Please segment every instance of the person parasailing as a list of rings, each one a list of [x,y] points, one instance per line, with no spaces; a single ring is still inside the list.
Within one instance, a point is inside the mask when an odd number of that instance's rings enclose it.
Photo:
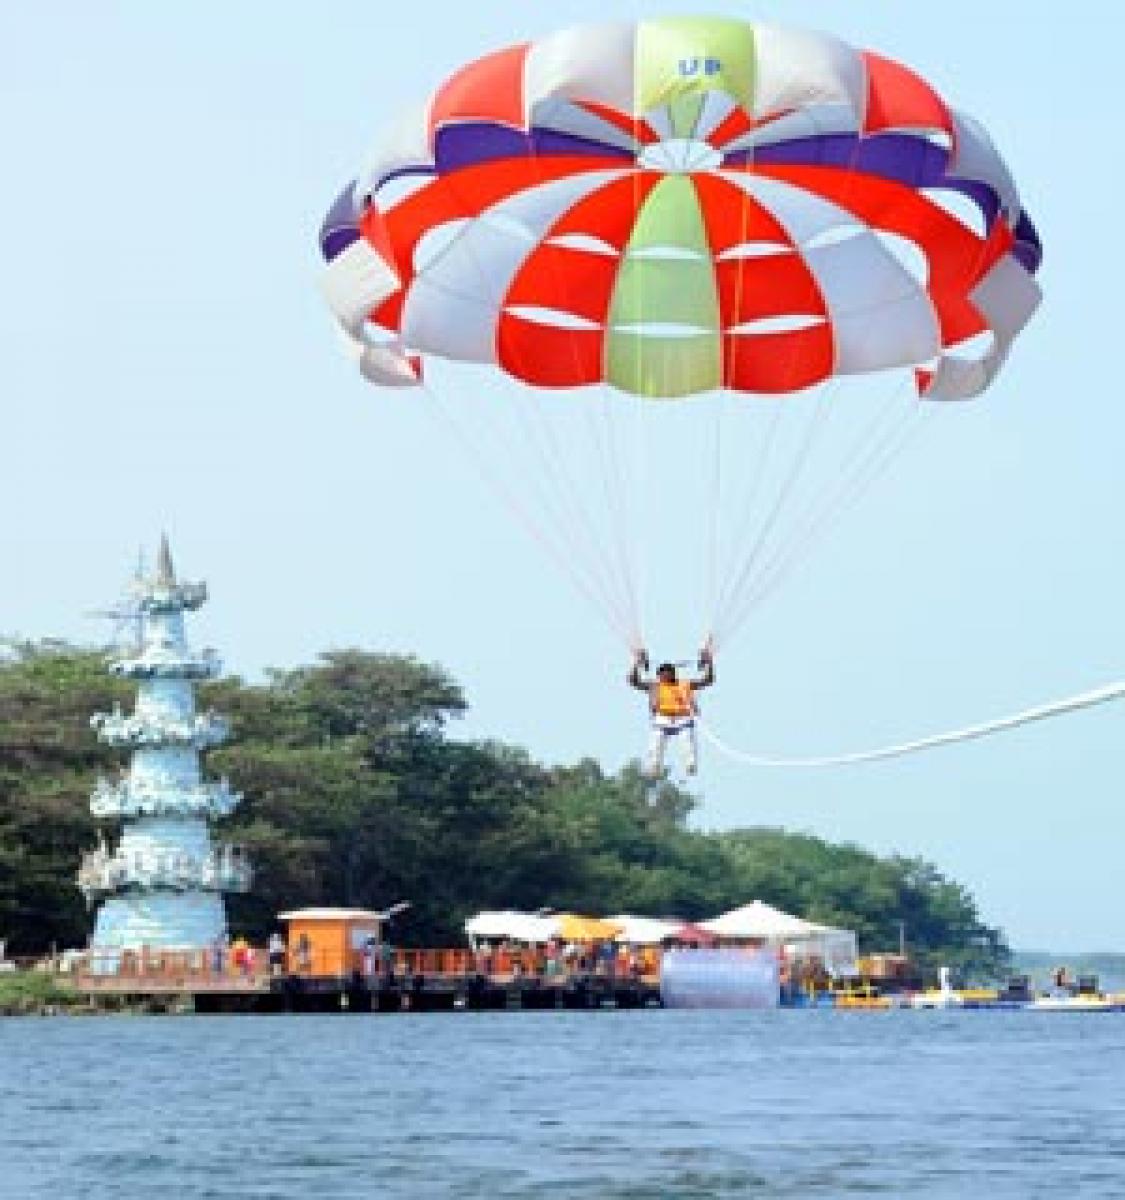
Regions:
[[[491,487],[629,646],[640,644],[642,541],[663,548],[667,539],[632,525],[661,520],[665,494],[710,536],[711,608],[703,622],[725,645],[901,451],[922,407],[951,411],[991,386],[1040,301],[1041,240],[1021,201],[1016,182],[985,129],[906,65],[827,35],[730,18],[649,16],[632,21],[582,26],[496,50],[456,69],[422,105],[403,105],[376,72],[364,94],[384,125],[373,157],[338,193],[321,223],[322,287],[345,347],[365,379],[383,389],[420,389],[477,462]],[[664,476],[659,439],[680,441],[710,462],[707,514]],[[691,705],[653,740],[659,754],[677,730],[694,763]],[[887,396],[858,405],[837,394],[850,383]],[[449,370],[449,395],[434,386]],[[486,378],[478,404],[468,396]]]
[[[688,775],[696,774],[698,763],[698,746],[696,728],[698,708],[694,693],[713,684],[715,679],[713,651],[709,643],[699,652],[698,664],[701,674],[694,680],[678,679],[676,666],[668,661],[659,665],[655,677],[646,677],[644,673],[650,668],[646,650],[637,649],[627,681],[631,686],[648,694],[651,720],[650,735],[644,769],[646,776],[657,778],[662,774],[667,743],[673,738],[681,739],[683,768]]]

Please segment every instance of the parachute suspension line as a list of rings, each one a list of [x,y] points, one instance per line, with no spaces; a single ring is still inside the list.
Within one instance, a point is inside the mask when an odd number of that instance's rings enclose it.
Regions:
[[[479,431],[471,431],[453,413],[454,405],[445,403],[444,397],[428,379],[422,385],[424,391],[435,403],[431,410],[468,454],[481,479],[509,514],[555,562],[577,590],[587,598],[602,615],[617,636],[625,636],[620,618],[611,600],[598,588],[597,583],[577,557],[570,552],[563,538],[548,528],[521,498],[519,490],[509,484],[491,462]]]
[[[638,398],[631,398],[630,411],[634,480],[633,486],[638,590],[643,602],[647,600],[651,608],[652,580],[660,568],[653,565],[658,562],[653,553],[653,531],[644,518],[647,508],[647,498],[651,493],[654,478],[653,425],[645,410],[645,406]],[[647,618],[648,610],[642,610],[642,617]]]
[[[718,569],[723,489],[722,460],[722,424],[724,408],[728,399],[728,390],[724,386],[716,393],[711,460],[711,506],[709,536],[707,555],[707,589],[703,619],[704,630],[702,644],[709,645],[713,641],[715,617],[718,603]]]
[[[568,455],[561,446],[549,415],[539,407],[542,398],[520,396],[514,405],[527,445],[536,453],[540,470],[539,482],[544,489],[553,484],[561,516],[556,518],[575,558],[585,561],[588,574],[597,581],[602,594],[609,597],[619,619],[629,631],[627,639],[631,646],[637,639],[636,622],[629,599],[628,585],[596,525],[588,504],[583,500],[579,486],[567,470]]]
[[[631,644],[631,631],[611,598],[600,589],[597,582],[567,550],[566,546],[550,535],[525,505],[521,503],[514,489],[508,487],[489,465],[487,455],[473,437],[452,414],[430,382],[422,382],[422,390],[433,402],[426,410],[446,424],[476,467],[481,479],[502,505],[559,567],[579,593],[583,595],[602,616],[611,631],[627,645]]]
[[[879,478],[885,474],[921,429],[928,427],[942,406],[915,400],[907,411],[907,419],[899,418],[871,452],[866,453],[855,470],[850,470],[868,438],[864,434],[839,468],[844,481],[831,496],[822,496],[821,512],[813,513],[811,504],[805,514],[799,538],[795,545],[776,553],[747,597],[746,610],[739,623],[780,585],[798,563],[806,559],[812,549],[843,514],[856,505]],[[871,439],[885,412],[894,410],[901,389],[896,389],[885,409],[872,422]],[[988,251],[988,241],[982,241],[973,272],[979,271]],[[851,164],[853,183],[858,174],[855,169],[859,146],[857,142]],[[924,415],[917,421],[909,420],[917,407]],[[874,332],[874,322],[870,322],[866,337],[870,338]],[[841,200],[841,206],[848,209],[846,194]]]
[[[1125,679],[1057,701],[1026,709],[1005,717],[869,751],[810,757],[787,757],[742,751],[731,746],[699,718],[697,722],[706,740],[719,751],[732,760],[753,767],[776,769],[815,769],[857,765],[902,757],[948,745],[977,740],[1078,711],[1125,699]]]
[[[435,403],[432,409],[444,418],[461,444],[469,450],[480,475],[501,502],[564,569],[575,582],[582,573],[581,590],[603,614],[627,644],[633,644],[634,635],[627,631],[631,623],[621,610],[620,601],[606,586],[611,572],[599,568],[591,561],[591,552],[600,551],[600,541],[591,533],[586,546],[574,535],[575,526],[581,525],[585,510],[568,495],[565,478],[555,466],[559,456],[545,451],[532,430],[525,434],[524,447],[508,446],[503,461],[519,461],[518,449],[528,447],[539,456],[541,470],[535,475],[535,486],[540,498],[540,507],[556,531],[553,539],[541,520],[534,519],[527,505],[519,503],[516,490],[501,482],[502,472],[489,464],[489,457],[479,437],[474,438],[452,414],[452,408],[432,385],[425,388]],[[479,297],[456,290],[421,273],[430,286],[467,303],[479,303]],[[503,423],[497,415],[487,422],[497,441],[504,440]],[[529,405],[522,402],[515,407],[524,425]],[[446,253],[463,235],[458,233],[441,254]],[[471,258],[483,280],[483,273],[475,255]],[[567,518],[566,511],[569,506],[578,516]]]
[[[750,582],[745,590],[742,610],[735,623],[739,627],[748,616],[811,552],[844,513],[851,509],[900,454],[922,421],[913,422],[914,415],[921,406],[913,397],[904,414],[895,412],[909,376],[896,376],[886,398],[877,408],[875,417],[857,438],[851,450],[839,464],[837,475],[843,481],[833,490],[829,485],[808,505],[792,538],[777,549],[756,580]],[[884,438],[877,438],[876,433],[889,414],[893,426]],[[875,335],[875,322],[869,321],[865,336],[865,343]]]
[[[907,411],[905,416],[900,413],[897,421],[876,446],[841,483],[833,494],[824,498],[817,512],[808,514],[793,544],[776,555],[766,567],[757,585],[747,597],[747,609],[752,611],[775,591],[801,562],[805,561],[836,523],[859,503],[875,484],[898,460],[912,441],[934,421],[937,409],[927,408],[920,417]]]
[[[528,426],[537,425],[547,446],[544,465],[562,493],[570,500],[569,511],[574,515],[605,583],[605,588],[612,593],[629,629],[629,644],[634,651],[643,645],[635,563],[629,553],[629,522],[613,425],[612,398],[609,387],[597,385],[602,403],[604,443],[600,437],[596,419],[586,404],[581,405],[589,441],[597,456],[601,489],[605,499],[604,515],[608,527],[604,535],[597,529],[589,494],[583,500],[583,491],[565,465],[574,458],[559,443],[545,405],[529,416],[525,406],[520,408]],[[554,284],[562,293],[564,310],[576,310],[571,281],[564,271],[554,276]],[[581,365],[577,331],[572,329],[566,339],[577,376]],[[540,168],[539,157],[532,155],[532,161],[543,185],[553,182]]]
[[[725,636],[732,636],[758,607],[807,559],[828,533],[861,499],[902,453],[911,439],[928,423],[925,417],[919,419],[917,405],[912,398],[908,407],[899,408],[903,387],[899,382],[892,390],[843,460],[835,478],[816,494],[793,522],[791,532],[762,563],[755,577],[747,582],[740,595],[738,605],[729,608],[724,629]]]
[[[584,413],[591,439],[597,452],[611,545],[615,552],[615,566],[623,584],[625,601],[636,641],[635,650],[643,646],[636,566],[631,547],[632,518],[626,495],[628,484],[626,469],[619,450],[615,411],[619,398],[614,396],[608,386],[600,385],[600,415],[587,408]]]
[[[739,596],[753,577],[756,563],[786,504],[789,494],[802,472],[826,407],[827,394],[838,389],[839,380],[834,377],[822,390],[798,458],[792,466],[741,567],[737,563],[724,584],[721,595],[712,605],[706,643],[713,648],[735,631],[727,614],[738,608]],[[782,414],[782,406],[789,403],[778,397],[770,401],[776,404],[764,449],[753,475],[749,502],[745,510],[739,538],[733,545],[742,545],[751,533],[756,501],[776,437]],[[745,273],[751,264],[744,255],[737,260],[737,292],[741,295]],[[749,240],[749,208],[742,209],[742,241]],[[797,351],[795,342],[786,353],[786,368],[791,369],[796,365]],[[733,359],[737,348],[732,341],[729,351],[731,358],[725,365],[724,376],[733,374]],[[851,166],[854,170],[859,145],[853,150]],[[750,166],[754,164],[756,154],[751,149]]]
[[[554,481],[556,489],[569,502],[567,506],[572,523],[570,541],[577,552],[584,548],[591,575],[598,580],[602,592],[610,597],[620,620],[627,629],[630,647],[639,644],[635,607],[631,600],[629,583],[621,562],[614,558],[612,544],[597,526],[588,498],[584,500],[580,486],[568,471],[566,465],[572,456],[561,445],[549,415],[535,406],[525,406],[521,398],[517,406],[531,442],[540,448],[540,460],[545,477]]]
[[[944,406],[915,399],[910,407],[876,443],[874,449],[866,453],[855,469],[851,469],[865,440],[862,436],[841,467],[841,476],[851,470],[835,493],[823,497],[819,512],[814,513],[811,506],[804,515],[798,541],[793,545],[780,549],[766,566],[756,584],[749,589],[744,612],[737,624],[742,623],[753,609],[776,590],[797,564],[807,558],[812,549],[844,513],[855,506],[878,479],[886,473],[920,431],[930,426]],[[983,241],[977,255],[975,273],[983,263],[989,246]],[[881,424],[883,412],[872,423],[872,431]],[[893,410],[897,397],[893,395],[885,411]],[[923,414],[919,419],[910,420],[916,410]],[[874,331],[869,326],[868,339]]]
[[[603,582],[604,589],[614,597],[614,602],[630,630],[630,644],[639,640],[634,592],[626,564],[613,554],[613,543],[598,529],[588,497],[584,500],[580,486],[565,466],[574,456],[573,449],[569,452],[561,445],[550,415],[541,404],[542,398],[527,399],[519,397],[516,406],[530,442],[537,447],[544,478],[551,480],[562,498],[574,532],[571,540],[576,549],[584,545],[593,571]],[[587,431],[600,455],[587,417]],[[600,471],[604,489],[606,470],[603,466]]]
[[[606,453],[597,436],[597,426],[586,412],[583,418],[587,435],[598,464],[598,486],[605,492],[607,501],[605,513],[609,526],[608,533],[598,529],[588,499],[584,501],[578,484],[565,466],[577,456],[572,448],[568,451],[561,445],[549,414],[539,408],[539,398],[520,397],[516,404],[527,445],[537,451],[542,481],[551,481],[564,509],[564,529],[569,523],[570,543],[576,554],[584,547],[590,575],[599,581],[603,593],[610,596],[621,621],[629,631],[627,640],[632,648],[639,648],[641,642],[635,590],[627,560],[620,551],[622,540],[616,530],[619,520],[615,515],[608,477],[611,473]]]
[[[603,603],[616,608],[616,599],[606,595],[605,579],[591,561],[589,551],[598,549],[597,539],[591,535],[583,553],[582,541],[574,535],[584,514],[578,501],[570,492],[565,478],[556,467],[557,455],[550,447],[545,449],[538,435],[550,434],[548,427],[534,428],[529,418],[528,409],[532,406],[521,402],[514,406],[518,423],[524,427],[522,441],[539,459],[540,471],[536,473],[535,484],[541,499],[542,510],[556,529],[558,540],[563,543],[563,551],[581,562],[590,579],[596,583],[603,594]],[[470,240],[468,256],[476,272],[482,291],[487,294],[488,286],[487,274]],[[453,182],[456,174],[439,176],[442,182],[454,196],[459,207],[471,208]],[[505,237],[514,237],[512,231],[503,224],[489,224],[493,232]],[[490,422],[498,434],[503,421],[499,414]],[[504,456],[505,461],[518,461],[518,456],[510,452]],[[462,235],[458,233],[443,253],[447,253]],[[479,297],[465,296],[467,301],[479,304]],[[487,215],[481,215],[478,220],[487,221]]]
[[[717,646],[719,620],[729,580],[724,579],[721,592],[719,578],[720,508],[722,500],[722,481],[721,466],[722,448],[721,431],[722,405],[727,393],[725,381],[734,375],[735,344],[732,339],[728,346],[722,367],[723,388],[719,392],[715,433],[713,511],[711,536],[709,580],[703,644],[713,651]],[[756,469],[752,471],[748,500],[743,513],[735,546],[743,545],[749,538],[755,503],[780,416],[779,407],[772,411],[769,431],[760,448]],[[736,266],[736,294],[741,296],[747,265],[746,256],[739,256]],[[749,240],[749,206],[743,205],[740,216],[740,244]],[[752,149],[749,162],[752,166],[754,155]]]
[[[732,545],[737,546],[743,545],[751,539],[758,499],[763,487],[763,482],[777,437],[783,411],[782,402],[772,403],[766,431],[758,442],[749,474],[750,483],[740,519],[737,523],[737,535]],[[734,577],[732,572],[732,577],[725,579],[717,590],[717,597],[710,616],[709,635],[714,639],[721,638],[721,617],[726,608]]]
[[[625,493],[626,487],[619,455],[614,417],[615,398],[607,385],[596,385],[602,410],[600,427],[596,416],[585,403],[582,408],[589,439],[597,455],[601,488],[605,501],[604,511],[608,525],[605,542],[594,535],[608,572],[617,582],[631,631],[631,647],[635,650],[643,646],[636,566],[630,551],[631,542],[630,533],[631,522]],[[578,310],[572,282],[565,272],[560,272],[554,281],[564,295],[566,310]],[[573,363],[578,375],[581,362],[577,331],[571,330],[567,339]],[[588,527],[593,524],[586,510]],[[568,460],[560,454],[559,463]]]
[[[822,489],[814,490],[811,498],[790,522],[784,537],[776,534],[770,546],[769,535],[781,525],[779,520],[808,458],[820,427],[810,428],[790,479],[786,481],[766,525],[761,529],[751,555],[726,591],[715,621],[716,634],[724,640],[731,638],[766,597],[807,557],[822,538],[884,472],[904,448],[907,438],[898,441],[899,429],[870,449],[871,439],[887,414],[893,415],[903,383],[897,374],[886,400],[835,472],[844,481],[833,488],[831,479]],[[835,376],[822,387],[814,420],[819,420],[823,412],[836,407],[835,400],[842,381]],[[864,336],[865,343],[875,335],[875,322],[869,321]],[[906,411],[909,417],[915,412],[914,404]],[[862,461],[852,470],[857,458]],[[795,502],[787,507],[795,511]]]
[[[749,558],[725,590],[723,599],[715,614],[712,626],[716,638],[728,639],[739,629],[763,597],[763,578],[771,575],[772,565],[783,555],[791,566],[802,560],[817,539],[803,538],[804,552],[788,550],[793,532],[774,538],[776,545],[764,566],[759,566],[771,534],[775,529],[808,459],[820,428],[828,419],[820,420],[825,410],[835,406],[835,397],[841,382],[840,376],[834,376],[820,388],[819,403],[814,413],[814,427],[808,431],[793,470],[782,486],[773,510],[761,530]],[[800,516],[792,522],[792,532],[806,527],[810,512],[820,504],[828,490],[826,486],[822,493],[815,494]],[[860,144],[857,140],[845,173],[854,186],[860,174],[857,170]],[[850,211],[846,190],[839,202],[843,210]],[[868,323],[866,339],[871,339],[874,321]],[[739,260],[739,288],[745,263]],[[795,352],[790,351],[789,366],[795,363]],[[829,528],[833,521],[817,522]],[[856,445],[863,446],[862,438]]]
[[[817,398],[812,416],[807,423],[795,458],[787,469],[778,492],[755,539],[751,550],[733,584],[724,597],[724,606],[716,620],[715,636],[725,642],[731,634],[728,615],[731,610],[737,611],[746,588],[762,555],[763,550],[807,464],[818,435],[825,423],[825,416],[829,409],[827,398],[830,389],[826,388]]]
[[[645,649],[643,600],[648,593],[649,578],[644,566],[650,562],[651,547],[641,544],[644,526],[642,515],[650,481],[649,473],[651,428],[650,422],[645,420],[645,402],[641,396],[621,396],[627,405],[632,427],[632,477],[630,487],[633,500],[630,544],[633,548],[633,580],[637,590],[637,602],[638,650]],[[638,28],[644,17],[640,0],[630,0],[631,20],[634,29]],[[639,211],[640,193],[640,172],[634,170],[632,177],[633,211]],[[634,112],[633,119],[639,122],[645,114]],[[613,398],[607,395],[607,402]]]
[[[512,406],[523,429],[522,446],[505,456],[506,462],[520,461],[520,449],[531,448],[540,466],[535,483],[544,513],[557,531],[553,556],[565,563],[576,559],[585,577],[584,594],[598,597],[596,605],[613,618],[610,622],[630,647],[640,643],[634,607],[629,598],[630,586],[595,528],[595,523],[575,481],[564,468],[567,458],[561,451],[549,418],[541,411],[538,398],[522,397]],[[484,295],[488,294],[488,274],[469,241],[469,256]],[[454,184],[455,174],[440,176],[463,210],[473,210]],[[492,232],[522,242],[504,222],[490,223]],[[499,429],[503,418],[498,414],[491,423]],[[529,526],[530,513],[524,509],[523,525]],[[543,535],[542,522],[530,522]],[[472,303],[480,303],[480,297],[464,297]],[[486,213],[476,219],[488,221]],[[515,361],[516,369],[527,375]],[[567,574],[575,574],[572,566]]]

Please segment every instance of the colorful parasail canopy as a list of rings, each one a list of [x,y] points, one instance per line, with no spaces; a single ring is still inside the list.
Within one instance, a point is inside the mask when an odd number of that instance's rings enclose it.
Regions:
[[[341,193],[321,228],[325,294],[366,377],[381,385],[418,384],[424,355],[495,365],[534,386],[564,388],[602,383],[644,397],[683,397],[714,389],[784,395],[834,377],[914,367],[920,394],[933,399],[965,399],[985,389],[1039,302],[1040,243],[1009,172],[983,128],[906,66],[824,35],[726,18],[693,16],[577,28],[492,53],[457,72],[422,106],[391,121],[367,169]]]

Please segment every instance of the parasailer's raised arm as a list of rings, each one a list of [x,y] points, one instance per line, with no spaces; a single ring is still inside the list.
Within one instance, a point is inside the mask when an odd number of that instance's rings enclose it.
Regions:
[[[651,677],[646,678],[643,673],[649,670],[650,662],[647,652],[643,649],[639,649],[634,652],[634,656],[630,671],[627,677],[627,683],[635,689],[648,692],[656,681]]]
[[[714,656],[712,647],[709,642],[701,649],[698,659],[698,665],[702,674],[692,682],[693,691],[711,686],[715,681]]]

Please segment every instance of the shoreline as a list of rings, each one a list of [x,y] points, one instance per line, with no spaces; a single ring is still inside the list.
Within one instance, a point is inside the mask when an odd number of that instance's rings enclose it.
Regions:
[[[182,996],[154,997],[147,998],[115,996],[95,997],[81,991],[72,983],[53,974],[33,971],[0,972],[0,1017],[26,1017],[142,1015],[176,1015],[193,1011],[190,998]]]

